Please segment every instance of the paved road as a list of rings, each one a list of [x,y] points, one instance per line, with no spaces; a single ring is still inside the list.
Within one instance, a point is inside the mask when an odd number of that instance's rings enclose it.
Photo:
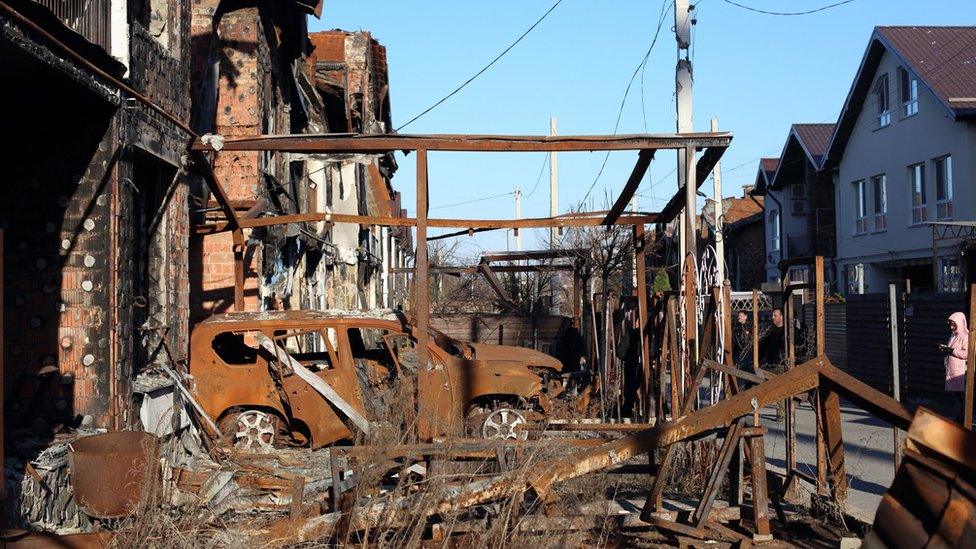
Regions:
[[[894,477],[893,454],[893,434],[890,426],[856,407],[843,403],[841,407],[845,453],[845,464],[849,486],[846,509],[849,514],[868,523],[872,522],[882,495],[890,485]],[[810,404],[803,403],[797,405],[797,469],[816,477],[815,416]],[[767,463],[770,468],[781,472],[785,470],[785,448],[784,423],[775,421],[775,411],[769,407],[762,412],[763,423],[769,431],[766,440]],[[806,485],[807,490],[812,490],[812,486]]]

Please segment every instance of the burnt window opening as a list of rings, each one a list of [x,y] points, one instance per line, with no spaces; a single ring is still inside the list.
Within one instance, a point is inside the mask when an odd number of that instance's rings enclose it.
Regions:
[[[247,365],[256,364],[257,354],[257,349],[246,344],[244,338],[243,334],[231,332],[224,332],[214,337],[212,341],[212,348],[218,357],[225,363],[231,365]]]
[[[341,165],[338,171],[339,179],[338,186],[339,196],[339,200],[344,200],[345,191],[344,186],[344,178],[343,180]]]

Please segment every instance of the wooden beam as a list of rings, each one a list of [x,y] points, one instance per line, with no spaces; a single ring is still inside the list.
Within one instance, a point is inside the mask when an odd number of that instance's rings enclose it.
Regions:
[[[733,136],[727,132],[704,133],[611,135],[603,136],[529,136],[507,135],[462,135],[440,134],[431,135],[377,134],[362,135],[344,134],[261,135],[248,137],[224,137],[221,151],[268,151],[314,153],[384,153],[396,151],[539,152],[636,150],[649,149],[675,149],[687,147],[727,148]],[[196,138],[190,147],[194,151],[214,150],[212,145]]]
[[[655,150],[641,150],[638,155],[638,159],[631,173],[620,194],[601,224],[605,226],[612,226],[625,210],[630,203],[642,180],[647,171],[654,156]]]

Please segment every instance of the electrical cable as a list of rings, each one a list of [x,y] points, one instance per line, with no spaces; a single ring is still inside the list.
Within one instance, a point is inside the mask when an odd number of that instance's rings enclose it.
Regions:
[[[764,10],[756,8],[730,0],[723,0],[725,3],[733,5],[746,10],[766,15],[781,16],[799,16],[812,14],[847,4],[852,2],[855,0],[842,0],[842,1],[805,11],[791,12],[777,12]]]
[[[550,159],[551,153],[547,153],[545,157],[543,163],[536,181],[532,189],[524,198],[527,199],[531,197],[534,193],[538,187],[541,180],[542,175],[544,174],[545,168]]]
[[[658,39],[665,18],[667,14],[674,6],[674,2],[666,0],[662,5],[662,9],[656,29],[651,43],[641,62],[635,69],[626,87],[620,106],[614,127],[613,134],[617,133],[629,92],[637,75],[645,65]],[[580,204],[584,204],[603,173],[611,151],[607,151],[600,168],[593,182],[580,202]]]
[[[428,113],[443,103],[456,94],[486,71],[519,43],[547,17],[552,12],[561,4],[563,0],[557,0],[549,9],[514,41],[486,65],[448,94],[423,111],[418,114],[405,123],[396,128],[395,132],[398,132],[415,121]]]

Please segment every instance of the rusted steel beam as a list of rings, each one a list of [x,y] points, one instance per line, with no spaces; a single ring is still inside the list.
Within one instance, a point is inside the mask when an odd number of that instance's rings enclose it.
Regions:
[[[642,387],[641,393],[643,402],[642,411],[644,419],[649,418],[653,415],[652,400],[652,374],[650,349],[650,314],[648,308],[648,291],[647,284],[645,228],[644,224],[634,225],[633,232],[635,251],[635,272],[637,280],[636,286],[638,309],[638,325],[641,347]]]
[[[772,539],[768,511],[768,495],[764,443],[764,439],[761,435],[747,438],[749,444],[750,452],[750,465],[752,486],[753,508],[753,521],[755,529],[754,541],[768,541]]]
[[[880,419],[903,430],[907,430],[911,424],[912,416],[905,406],[888,395],[876,390],[832,365],[828,362],[821,371],[821,376],[831,383],[831,388],[838,392],[840,396]]]
[[[224,137],[221,149],[227,151],[266,151],[320,153],[380,153],[403,151],[533,152],[594,151],[661,149],[675,149],[687,147],[723,149],[729,145],[733,134],[726,132],[707,133],[614,135],[604,136],[542,136],[433,134],[429,135],[377,134],[262,135],[250,137]],[[195,151],[212,150],[212,146],[197,138],[190,147]]]
[[[696,189],[702,185],[709,175],[717,162],[720,160],[725,151],[725,147],[709,147],[702,155],[697,162],[695,168],[695,173]],[[675,219],[684,207],[686,202],[685,187],[681,186],[658,215],[657,222],[664,224],[668,223]]]
[[[625,210],[630,203],[653,159],[655,150],[641,150],[638,155],[637,162],[617,199],[605,217],[601,224],[605,226],[612,226]]]
[[[238,312],[244,311],[246,307],[244,295],[245,275],[244,257],[245,255],[245,241],[243,232],[239,227],[232,232],[234,267],[234,309]]]
[[[830,494],[835,502],[842,504],[846,496],[846,484],[842,430],[842,422],[840,408],[840,395],[832,388],[832,384],[823,384],[817,392],[818,400],[818,409],[822,417],[817,423],[818,428],[822,431],[821,436],[826,447],[826,473]]]
[[[598,226],[602,222],[599,217],[574,217],[529,218],[513,219],[448,219],[428,218],[427,227],[473,229],[497,229],[569,227],[581,227]],[[263,217],[254,219],[240,220],[241,227],[251,228],[296,223],[325,221],[335,223],[355,223],[363,225],[414,227],[418,222],[417,218],[372,216],[318,212]],[[623,226],[641,223],[655,223],[654,214],[635,216],[622,216],[616,223]],[[205,224],[200,231],[209,234],[230,230],[226,223]]]
[[[566,272],[575,270],[572,265],[492,265],[491,269],[497,273],[501,272],[508,273],[535,272],[562,271]],[[449,267],[445,266],[443,267],[430,267],[428,271],[432,273],[451,274],[474,274],[478,272],[479,266],[467,266]],[[398,267],[389,270],[391,274],[411,274],[415,271],[413,267]]]
[[[437,396],[434,386],[434,375],[428,365],[429,315],[430,311],[429,290],[429,271],[427,241],[428,187],[427,150],[418,150],[416,162],[416,212],[417,218],[413,308],[416,321],[416,330],[418,366],[417,397],[418,417],[417,427],[419,440],[428,440],[435,434],[432,422],[435,415],[431,410]]]
[[[710,359],[702,359],[702,364],[706,367],[726,374],[753,383],[761,383],[776,376],[762,370],[760,375],[756,375],[739,369],[722,364]]]
[[[489,286],[501,301],[509,305],[514,305],[514,302],[501,282],[495,274],[487,261],[483,260],[478,266],[478,270],[484,277]]]
[[[693,515],[694,527],[703,528],[708,520],[708,514],[714,502],[723,483],[734,453],[738,449],[739,441],[744,425],[744,418],[739,418],[728,430],[709,478],[702,498]]]
[[[514,261],[541,260],[587,257],[589,251],[584,249],[554,249],[550,250],[531,250],[521,251],[487,252],[482,254],[481,258],[487,262]],[[561,217],[551,219],[567,219]]]

